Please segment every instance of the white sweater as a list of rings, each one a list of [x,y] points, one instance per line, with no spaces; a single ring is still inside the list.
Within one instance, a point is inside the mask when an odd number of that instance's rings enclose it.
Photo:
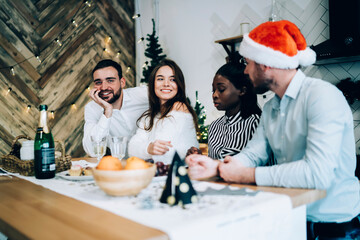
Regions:
[[[152,158],[155,161],[160,161],[170,165],[176,149],[181,159],[184,159],[189,148],[193,146],[197,147],[199,146],[194,125],[193,119],[191,114],[178,111],[171,111],[166,118],[160,120],[159,115],[155,117],[153,128],[149,131],[144,130],[145,119],[142,118],[135,135],[131,139],[128,145],[128,150],[129,156],[135,156],[144,159]],[[148,145],[156,140],[160,140],[171,141],[172,147],[168,152],[163,155],[152,155],[147,152]],[[146,121],[150,121],[147,118]]]

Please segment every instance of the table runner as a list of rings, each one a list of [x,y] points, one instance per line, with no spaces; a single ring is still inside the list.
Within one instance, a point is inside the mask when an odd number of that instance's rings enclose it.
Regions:
[[[193,204],[189,204],[184,207],[167,205],[159,202],[160,197],[167,177],[154,177],[150,185],[136,196],[126,197],[118,197],[106,195],[93,181],[68,181],[57,176],[48,180],[41,180],[31,177],[16,175],[21,178],[56,192],[97,207],[153,228],[159,229],[167,233],[171,239],[279,239],[289,239],[290,231],[292,227],[292,210],[291,201],[288,196],[273,193],[230,187],[218,184],[200,181],[192,181],[193,185],[199,196],[199,201]],[[90,165],[84,160],[77,162],[81,165]],[[216,195],[216,191],[221,191],[221,195]]]

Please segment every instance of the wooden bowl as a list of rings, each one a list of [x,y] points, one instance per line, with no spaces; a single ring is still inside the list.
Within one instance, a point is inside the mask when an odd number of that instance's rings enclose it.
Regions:
[[[145,169],[131,170],[121,170],[117,171],[99,170],[93,167],[93,174],[96,184],[106,193],[113,196],[122,196],[135,195],[139,193],[143,189],[147,187],[150,183],[156,172],[156,164],[149,164],[149,168]]]

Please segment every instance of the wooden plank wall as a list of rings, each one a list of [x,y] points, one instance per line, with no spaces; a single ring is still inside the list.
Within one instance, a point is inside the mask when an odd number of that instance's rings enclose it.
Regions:
[[[91,71],[98,61],[109,57],[122,65],[124,75],[127,80],[127,86],[133,86],[135,82],[135,26],[133,18],[134,12],[134,0],[94,0],[88,1],[66,0],[20,0],[16,1],[0,0],[0,146],[0,155],[6,154],[10,152],[13,139],[17,136],[24,134],[34,138],[39,116],[38,105],[47,104],[50,112],[54,110],[54,114],[49,114],[49,121],[54,138],[65,142],[66,153],[74,157],[80,157],[85,156],[82,146],[84,105],[90,100],[88,96],[88,88],[92,83]],[[15,72],[14,77],[10,70],[13,65]],[[61,46],[55,42],[56,38],[61,42]],[[36,57],[40,56],[41,64]]]

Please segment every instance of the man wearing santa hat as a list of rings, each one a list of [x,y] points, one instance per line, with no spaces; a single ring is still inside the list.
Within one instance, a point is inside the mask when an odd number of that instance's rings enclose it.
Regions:
[[[314,63],[316,59],[316,54],[306,46],[306,41],[297,26],[286,20],[281,21],[263,23],[244,36],[243,40],[240,46],[240,53],[244,58],[247,64],[245,71],[249,76],[257,93],[261,94],[269,90],[274,92],[275,96],[265,104],[258,128],[253,138],[242,152],[232,157],[226,157],[223,162],[213,160],[203,155],[191,155],[186,158],[189,168],[189,176],[194,179],[201,179],[220,175],[225,181],[240,183],[254,183],[260,186],[276,186],[292,188],[306,188],[325,189],[328,196],[307,206],[307,229],[308,239],[360,239],[359,215],[360,211],[360,191],[359,180],[354,174],[356,166],[355,144],[352,113],[342,93],[331,84],[322,80],[308,77],[298,68],[302,66],[308,66]],[[275,164],[270,166],[268,159],[272,151],[275,157]]]

